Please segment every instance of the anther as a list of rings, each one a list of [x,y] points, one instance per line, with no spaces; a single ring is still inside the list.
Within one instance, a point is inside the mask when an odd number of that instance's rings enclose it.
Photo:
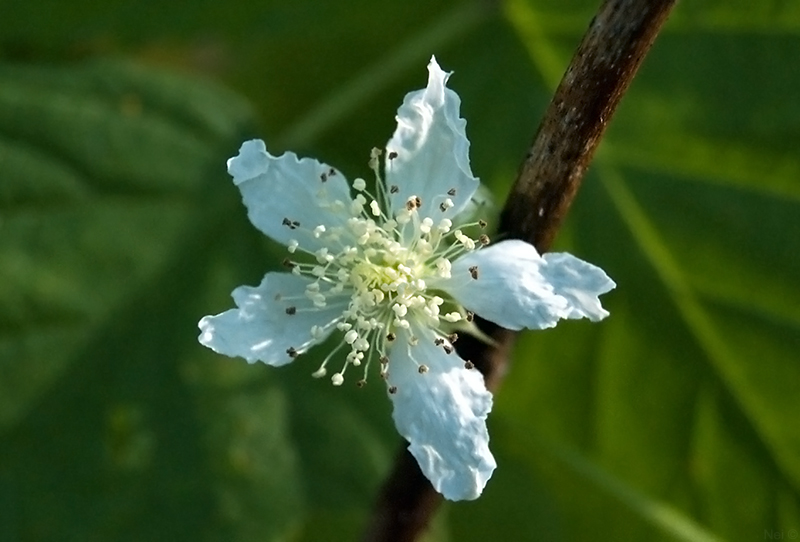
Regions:
[[[444,339],[440,338],[436,338],[434,342],[435,345],[437,346],[441,346],[445,343]]]
[[[287,315],[295,315],[297,311],[297,308],[294,306],[288,306],[290,307],[286,307],[285,311]]]
[[[469,272],[472,278],[476,280],[479,278],[478,266],[472,266],[470,267],[469,268]]]
[[[285,217],[284,217],[282,221],[282,225],[289,227],[290,229],[294,229],[292,227],[292,221]]]
[[[333,385],[336,386],[341,386],[344,381],[344,376],[340,373],[336,373],[332,375],[331,380]]]
[[[486,221],[481,219],[481,220],[478,221],[478,224],[480,228],[484,228],[487,226],[487,222]]]
[[[452,188],[448,190],[447,193],[450,196],[455,196],[456,194],[456,188]]]
[[[468,360],[466,360],[464,365],[466,369],[470,370],[475,368],[473,367],[475,367],[474,363]]]
[[[394,342],[392,341],[396,340],[396,334],[392,332],[389,332],[386,336],[386,340],[389,342]]]
[[[459,338],[457,333],[454,332],[454,333],[449,334],[447,337],[448,341],[452,344],[456,342],[458,339]]]
[[[286,351],[286,352],[289,356],[289,357],[293,359],[298,357],[299,353],[297,351],[294,347],[289,347]]]
[[[474,319],[474,312],[468,311],[466,311],[466,321],[468,322],[472,322]]]
[[[485,234],[481,234],[479,238],[479,242],[484,246],[488,245],[490,242],[490,238]]]
[[[358,388],[363,388],[366,384],[366,380],[362,379],[356,382],[356,384]]]
[[[290,227],[290,229],[295,229],[300,226],[300,222],[298,221],[292,221]]]
[[[389,160],[393,160],[398,157],[398,153],[394,151],[392,151],[388,153],[388,158]]]
[[[391,185],[389,189],[389,191],[391,194],[395,194],[399,192],[399,187],[396,185]]]
[[[391,394],[395,394],[397,391],[397,387],[395,386],[391,386],[388,388],[388,392]]]
[[[356,178],[353,183],[353,188],[358,191],[362,191],[366,189],[366,181],[362,178]]]
[[[284,258],[282,262],[282,265],[290,269],[296,266],[296,263],[292,261],[288,258]]]
[[[420,197],[416,196],[414,196],[414,203],[416,208],[419,209],[421,206],[421,202],[422,204]]]
[[[385,356],[381,356],[379,360],[382,365],[386,365],[389,363],[389,359],[388,357],[384,355]]]
[[[320,179],[322,183],[326,182],[328,177],[326,173],[322,173],[320,176]]]
[[[330,168],[328,172],[328,176],[331,177],[335,176],[337,173],[335,169],[331,168]]]
[[[427,366],[423,364],[418,367],[418,370],[419,374],[423,374],[427,373],[429,369],[428,368]]]
[[[442,346],[446,354],[450,354],[454,351],[454,347],[452,345],[446,344]]]

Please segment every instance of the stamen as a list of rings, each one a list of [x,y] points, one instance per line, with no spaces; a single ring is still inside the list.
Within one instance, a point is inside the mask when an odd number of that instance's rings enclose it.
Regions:
[[[466,360],[464,365],[466,369],[470,370],[475,368],[473,367],[475,367],[474,363],[469,360]]]
[[[476,265],[474,266],[470,266],[469,268],[469,272],[472,278],[473,279],[477,280],[479,276],[478,266]]]
[[[287,315],[295,315],[297,311],[297,308],[294,306],[288,306],[290,307],[286,307],[285,311]]]

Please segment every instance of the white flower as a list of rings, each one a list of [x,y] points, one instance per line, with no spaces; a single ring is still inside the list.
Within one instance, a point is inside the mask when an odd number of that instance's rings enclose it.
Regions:
[[[294,260],[285,260],[292,273],[267,273],[259,287],[240,286],[232,293],[237,308],[200,320],[200,342],[219,353],[280,367],[334,334],[338,342],[312,376],[323,377],[333,365],[332,385],[341,386],[350,367],[362,367],[357,383],[362,386],[375,366],[387,384],[397,430],[410,442],[409,449],[436,490],[451,500],[478,498],[495,468],[485,421],[493,402],[480,373],[453,351],[458,331],[470,330],[474,313],[511,330],[552,328],[560,318],[603,319],[607,314],[597,297],[615,286],[602,270],[567,254],[539,254],[530,244],[512,239],[488,246],[488,238],[481,234],[484,222],[467,223],[462,217],[479,185],[469,166],[465,121],[459,117],[460,97],[445,86],[448,76],[432,58],[427,88],[407,94],[397,116],[398,127],[383,153],[373,149],[370,165],[376,176],[374,195],[363,179],[355,179],[353,192],[341,173],[324,164],[288,153],[276,158],[268,153],[262,140],[244,142],[237,157],[228,160],[228,170],[242,194],[251,222],[269,237],[286,245]],[[380,155],[384,157],[385,183],[380,174]]]

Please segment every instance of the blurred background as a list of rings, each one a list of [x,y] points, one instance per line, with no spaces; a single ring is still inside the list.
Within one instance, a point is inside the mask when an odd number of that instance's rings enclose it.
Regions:
[[[449,85],[461,95],[474,170],[501,204],[551,95],[599,3],[595,0],[373,1],[0,0],[0,541],[347,541],[359,538],[376,492],[400,445],[382,385],[343,389],[310,377],[321,351],[279,370],[216,355],[196,343],[198,318],[230,308],[230,291],[278,267],[284,253],[251,226],[224,164],[246,137],[263,137],[274,154],[290,149],[335,165],[351,178],[367,175],[368,150],[389,140],[404,93],[424,87],[431,53],[453,74]],[[479,501],[444,505],[426,540],[789,540],[800,532],[800,4],[794,0],[699,0],[678,5],[620,106],[556,245],[604,268],[619,286],[603,299],[612,316],[600,324],[572,320],[550,331],[523,333],[488,424],[499,467]]]

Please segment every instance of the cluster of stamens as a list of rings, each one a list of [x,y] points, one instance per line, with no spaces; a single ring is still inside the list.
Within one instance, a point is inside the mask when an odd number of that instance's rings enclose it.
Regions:
[[[321,340],[334,325],[343,335],[343,339],[327,356],[312,376],[319,378],[327,375],[327,364],[343,349],[347,349],[343,368],[331,376],[333,385],[342,385],[347,367],[364,365],[364,375],[357,385],[364,386],[369,365],[377,357],[382,378],[388,376],[389,348],[401,332],[410,345],[417,345],[420,339],[414,335],[410,320],[433,331],[436,346],[442,347],[446,353],[451,354],[458,336],[452,329],[472,321],[473,314],[444,299],[427,287],[426,280],[451,278],[451,261],[460,255],[490,243],[486,234],[474,239],[463,233],[462,229],[487,226],[483,220],[453,229],[452,220],[442,217],[420,216],[421,199],[416,194],[408,198],[403,209],[391,216],[389,195],[400,191],[396,186],[385,187],[380,175],[379,150],[373,149],[369,164],[375,175],[376,197],[368,191],[366,181],[358,177],[353,183],[355,198],[349,201],[328,198],[325,182],[336,173],[334,169],[321,175],[319,196],[322,206],[343,217],[339,226],[316,225],[307,230],[313,237],[324,241],[323,247],[313,252],[306,250],[295,239],[288,243],[290,254],[305,253],[313,259],[310,263],[300,263],[289,258],[283,262],[294,274],[311,278],[304,294],[314,308],[300,309],[291,305],[286,308],[287,317],[291,317],[301,310],[314,310],[334,306],[342,306],[341,315],[325,327],[313,326],[310,330],[312,339]],[[454,206],[452,198],[457,193],[454,188],[442,195],[437,207],[442,214]],[[283,224],[291,230],[303,230],[307,225],[285,217]],[[479,271],[475,265],[469,269],[470,276],[477,280]],[[417,370],[423,375],[429,368],[420,362]],[[287,352],[293,358],[298,352],[291,347]],[[389,160],[397,156],[389,153]]]

